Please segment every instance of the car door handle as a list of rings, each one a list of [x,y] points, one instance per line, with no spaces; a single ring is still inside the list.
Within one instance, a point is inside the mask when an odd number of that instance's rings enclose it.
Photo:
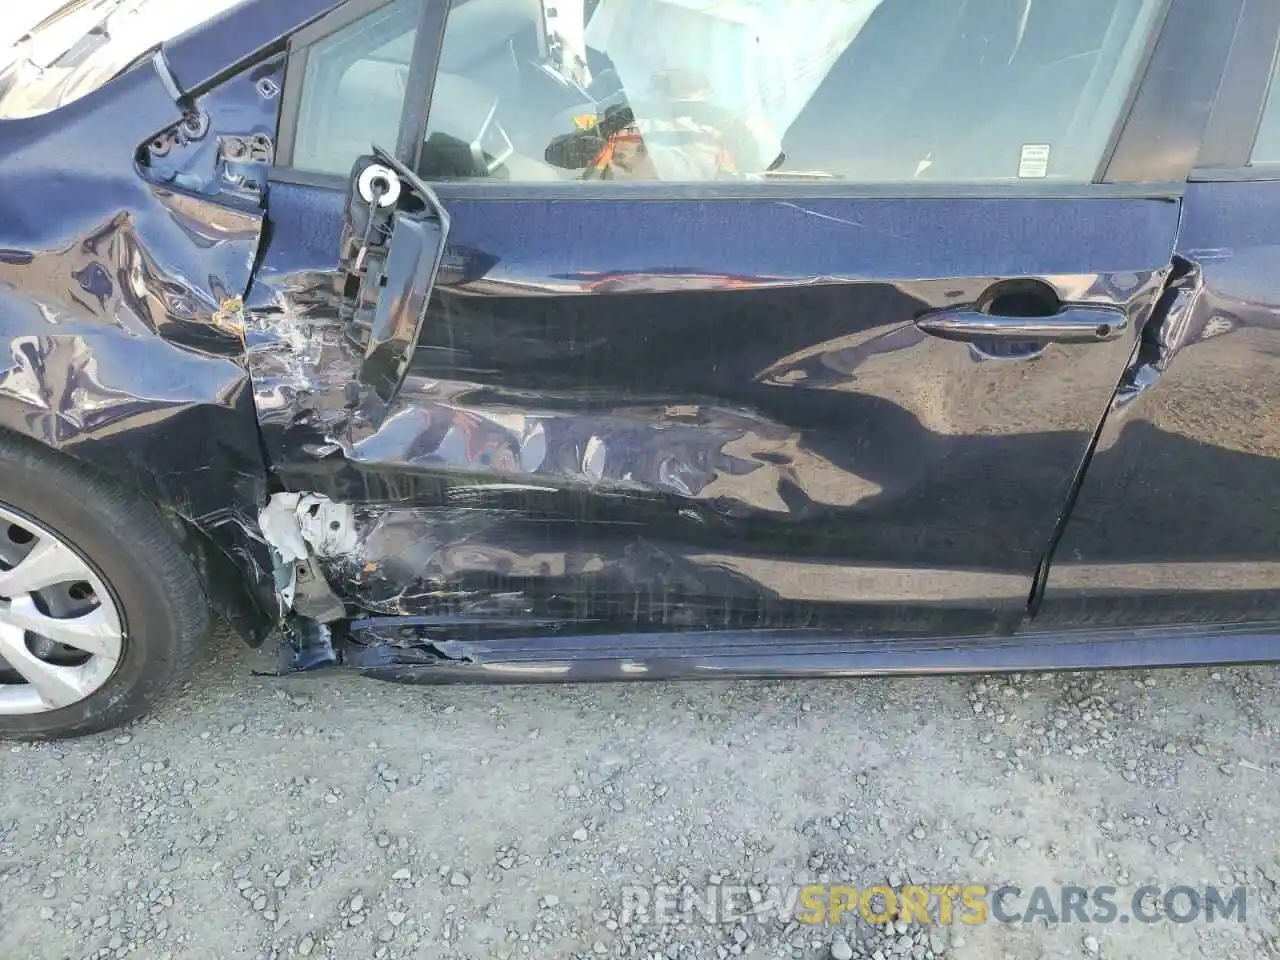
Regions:
[[[1017,317],[993,315],[966,309],[945,310],[923,316],[916,320],[917,326],[926,333],[944,339],[963,341],[997,340],[1036,341],[1068,343],[1092,343],[1112,341],[1122,336],[1128,328],[1128,318],[1122,311],[1095,307],[1068,306],[1051,315],[1034,317]]]

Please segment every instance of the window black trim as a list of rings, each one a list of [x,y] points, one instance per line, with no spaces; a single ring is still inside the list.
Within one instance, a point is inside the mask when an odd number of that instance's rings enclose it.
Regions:
[[[300,112],[302,82],[307,72],[308,51],[304,48],[295,51],[291,50],[287,56],[280,109],[277,120],[275,163],[282,167],[291,167],[295,148],[298,120]]]
[[[415,39],[395,155],[413,170],[417,170],[425,139],[430,109],[450,4],[448,0],[424,0]]]
[[[1240,23],[1244,0],[1173,0],[1133,105],[1124,123],[1102,179],[1105,183],[1186,180],[1199,154],[1207,124]]]
[[[1190,182],[1232,182],[1255,181],[1259,182],[1280,180],[1280,161],[1260,165],[1214,168],[1208,167],[1198,168],[1191,174]]]

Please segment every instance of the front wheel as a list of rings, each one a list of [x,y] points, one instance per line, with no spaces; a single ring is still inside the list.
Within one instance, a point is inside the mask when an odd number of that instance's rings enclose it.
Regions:
[[[0,436],[0,738],[57,738],[99,731],[131,720],[153,705],[187,669],[211,623],[206,601],[195,570],[156,508],[82,464],[24,440]]]

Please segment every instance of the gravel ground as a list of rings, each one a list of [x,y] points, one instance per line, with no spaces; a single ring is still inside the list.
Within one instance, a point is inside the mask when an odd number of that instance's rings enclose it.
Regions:
[[[279,679],[251,675],[265,660],[220,636],[190,684],[160,713],[121,731],[69,743],[0,746],[0,956],[7,958],[451,957],[850,958],[1210,957],[1219,960],[1280,955],[1276,913],[1280,874],[1275,668],[774,683],[726,682],[557,687],[397,687],[341,673]],[[662,926],[625,913],[625,886],[648,883],[741,885],[764,901],[793,884],[971,883],[1247,886],[1246,923],[891,925],[806,926],[768,916],[712,925],[699,917]]]

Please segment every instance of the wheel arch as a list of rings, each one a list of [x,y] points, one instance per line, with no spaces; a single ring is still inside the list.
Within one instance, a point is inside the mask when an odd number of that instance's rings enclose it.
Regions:
[[[39,449],[46,455],[74,460],[155,507],[194,568],[210,605],[249,646],[260,646],[278,623],[280,613],[269,570],[261,566],[270,560],[260,536],[253,535],[229,508],[220,516],[193,517],[183,512],[172,496],[157,483],[155,474],[139,468],[136,458],[120,458],[92,443],[57,444],[50,441],[50,413],[11,396],[0,394],[0,437],[10,443]],[[247,548],[256,542],[262,551]]]
[[[196,99],[182,94],[164,57],[157,54],[54,112],[8,121],[0,143],[0,430],[86,464],[159,509],[195,566],[211,605],[251,643],[260,643],[279,620],[271,554],[257,523],[270,487],[246,359],[242,298],[250,283],[263,226],[263,197],[213,163],[223,138],[273,129],[278,103],[259,94],[257,80],[283,68],[283,58],[246,68]],[[186,178],[152,161],[157,139],[178,143]]]

